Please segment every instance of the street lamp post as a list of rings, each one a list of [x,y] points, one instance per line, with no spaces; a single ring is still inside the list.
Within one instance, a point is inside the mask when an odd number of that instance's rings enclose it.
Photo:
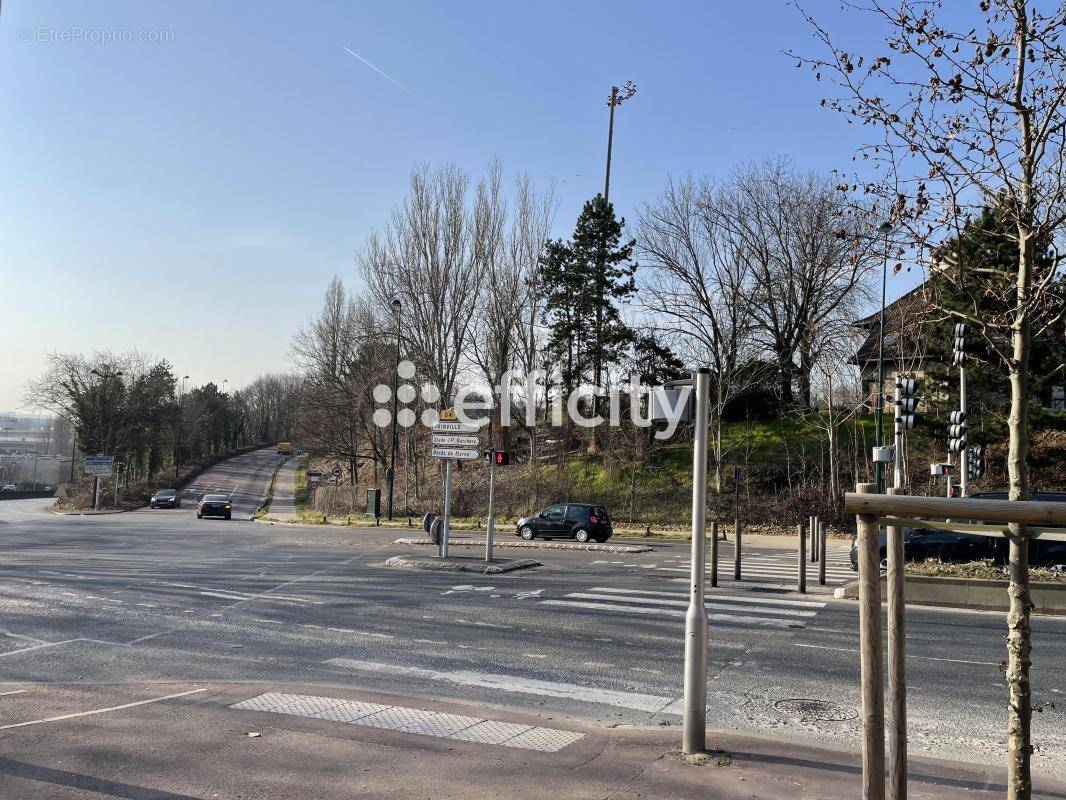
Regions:
[[[181,389],[179,393],[178,404],[177,446],[175,456],[175,481],[179,478],[182,448],[183,410],[182,404],[185,391],[185,383],[189,378],[188,374],[182,377]]]
[[[398,441],[397,423],[398,405],[398,372],[400,360],[400,317],[401,303],[398,298],[394,298],[391,304],[394,313],[396,324],[396,336],[395,359],[392,388],[392,423],[390,457],[390,464],[386,473],[387,485],[387,518],[390,522],[393,518],[394,504],[393,499],[394,495],[395,465]]]
[[[878,373],[876,401],[876,414],[875,445],[879,450],[883,443],[884,372],[884,353],[885,319],[888,257],[888,237],[893,227],[890,222],[884,221],[878,227],[878,231],[884,235],[884,252],[882,282],[882,293],[879,326]],[[875,460],[874,465],[876,491],[880,493],[882,486],[882,464],[881,460]]]

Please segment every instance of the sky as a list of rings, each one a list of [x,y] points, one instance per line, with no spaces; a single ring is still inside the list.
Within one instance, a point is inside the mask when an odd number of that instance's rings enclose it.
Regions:
[[[785,153],[806,169],[850,168],[861,133],[818,105],[825,89],[781,51],[818,51],[797,10],[782,0],[555,2],[188,2],[1,0],[0,34],[0,411],[22,408],[24,384],[42,372],[47,353],[137,350],[168,361],[194,385],[227,380],[232,390],[264,372],[288,369],[289,337],[316,309],[333,274],[358,289],[353,255],[404,194],[412,166],[453,162],[477,177],[498,156],[508,177],[526,171],[542,186],[554,179],[559,203],[554,233],[567,236],[583,202],[602,189],[609,87],[632,80],[639,92],[618,110],[610,198],[627,219],[660,193],[669,175],[726,174],[739,163]],[[842,11],[837,0],[808,0],[804,6],[845,42],[872,42],[866,19]],[[915,277],[905,273],[890,279],[889,297],[913,287]]]

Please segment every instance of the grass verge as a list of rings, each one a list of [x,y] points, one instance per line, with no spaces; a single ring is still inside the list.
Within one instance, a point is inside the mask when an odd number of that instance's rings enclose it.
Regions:
[[[253,515],[254,519],[264,518],[267,514],[273,498],[275,488],[275,484],[278,473],[281,468],[288,461],[286,460],[279,463],[273,471],[266,496],[263,502]]]

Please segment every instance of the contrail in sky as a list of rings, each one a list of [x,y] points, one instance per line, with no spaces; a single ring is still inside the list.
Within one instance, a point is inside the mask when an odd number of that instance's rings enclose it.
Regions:
[[[360,61],[385,78],[410,94],[410,90],[403,84],[389,75],[355,52],[346,46],[342,47],[346,52]]]

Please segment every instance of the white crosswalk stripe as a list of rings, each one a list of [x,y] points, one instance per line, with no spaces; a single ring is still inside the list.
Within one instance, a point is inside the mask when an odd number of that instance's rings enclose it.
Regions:
[[[705,602],[709,621],[747,627],[802,628],[825,607],[826,602],[791,600],[714,592],[707,595]],[[570,593],[559,599],[544,599],[542,605],[601,610],[628,614],[652,616],[663,618],[684,618],[688,600],[688,593],[605,587],[594,587],[584,591]]]
[[[749,580],[764,581],[778,581],[783,584],[796,582],[798,569],[796,554],[783,552],[779,554],[758,553],[744,554],[742,560],[742,576],[746,584]],[[834,553],[829,556],[826,562],[826,585],[839,585],[855,579],[855,575],[850,566],[850,559],[848,553]],[[655,571],[661,572],[689,574],[691,568],[691,561],[687,559],[679,559],[671,564],[658,566]],[[719,563],[719,581],[728,581],[732,579],[733,571],[733,558],[731,553],[726,556],[721,556]],[[807,575],[808,585],[816,583],[820,564],[807,562]]]

